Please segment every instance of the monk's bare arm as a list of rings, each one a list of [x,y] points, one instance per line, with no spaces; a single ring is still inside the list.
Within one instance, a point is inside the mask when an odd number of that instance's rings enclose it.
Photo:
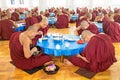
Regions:
[[[18,26],[15,21],[11,20],[10,20],[13,24],[13,25],[16,29]]]
[[[83,60],[88,63],[90,62],[85,58],[87,57],[84,57],[79,54],[76,56],[80,58]]]
[[[78,32],[81,28],[81,26],[78,26],[74,32],[75,35],[79,36],[78,33]]]

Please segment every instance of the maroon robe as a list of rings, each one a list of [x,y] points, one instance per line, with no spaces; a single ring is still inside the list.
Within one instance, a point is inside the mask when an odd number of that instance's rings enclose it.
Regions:
[[[104,71],[110,67],[113,63],[117,61],[115,57],[115,52],[114,47],[111,40],[109,36],[105,34],[99,34],[97,35],[92,37],[88,43],[85,49],[82,54],[82,56],[86,57],[86,59],[90,62],[88,63],[86,62],[82,60],[82,59],[75,56],[73,56],[68,60],[70,61],[75,65],[81,67],[81,68],[85,68],[94,72],[100,72]]]
[[[38,39],[42,37],[42,35],[39,35],[35,36],[36,37],[32,40],[32,44],[35,45],[36,45],[36,44],[38,40]],[[49,30],[48,26],[43,29],[39,29],[38,31],[42,31],[43,32],[43,36],[47,34],[48,28]]]
[[[11,36],[14,32],[13,25],[14,27],[13,23],[14,22],[12,22],[8,19],[4,19],[6,20],[1,20],[0,23],[0,33],[1,39],[5,40],[9,40]]]
[[[25,19],[26,25],[26,29],[30,26],[36,23],[38,23],[38,21],[36,17],[29,17]]]
[[[114,17],[114,21],[120,23],[120,15],[115,15]]]
[[[95,34],[98,34],[99,32],[97,26],[94,24],[89,24],[89,27],[85,30],[88,30]],[[84,29],[80,29],[78,32],[78,35],[82,35],[81,34],[83,30]]]
[[[67,15],[63,14],[61,15],[59,15],[57,19],[57,23],[56,21],[55,25],[58,29],[59,28],[68,28],[69,19]]]
[[[19,14],[18,14],[15,12],[14,11],[11,15],[11,19],[14,21],[18,21],[20,19]]]
[[[45,36],[46,35],[49,28],[49,24],[48,26],[42,29],[41,28],[37,31],[42,31],[43,32],[43,36]],[[36,45],[36,44],[38,40],[38,39],[42,37],[42,35],[39,35],[35,36],[36,37],[32,40],[32,44],[35,45]],[[40,22],[42,21],[42,16],[40,15],[36,17],[39,23]]]
[[[118,22],[110,21],[106,21],[108,22],[104,22],[103,25],[103,29],[104,33],[108,34],[111,38],[113,42],[120,42],[120,24],[116,23]]]
[[[96,13],[94,12],[92,12],[92,20],[90,21],[94,21],[96,17]]]
[[[80,26],[81,22],[85,20],[86,21],[88,21],[87,18],[81,18],[83,19],[78,19],[76,22],[76,27]]]
[[[31,57],[27,59],[26,57],[25,59],[23,48],[24,47],[20,44],[19,37],[21,33],[19,32],[17,32],[13,34],[10,39],[10,44],[9,45],[10,51],[10,55],[12,60],[16,67],[17,67],[21,69],[26,70],[32,69],[36,67],[41,66],[45,63],[51,60],[50,57],[51,56],[45,55],[41,53],[35,56],[31,56]]]

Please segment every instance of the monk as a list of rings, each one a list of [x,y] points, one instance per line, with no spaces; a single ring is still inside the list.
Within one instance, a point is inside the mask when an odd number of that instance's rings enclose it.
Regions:
[[[2,40],[9,40],[11,36],[15,31],[14,32],[14,28],[17,28],[18,27],[16,23],[14,21],[10,20],[9,20],[7,15],[3,15],[1,16],[0,27],[0,35]]]
[[[26,20],[25,18],[26,25],[26,29],[30,26],[34,24],[38,23],[38,21],[36,17],[32,16],[31,12],[28,12],[26,15]]]
[[[112,42],[120,42],[120,24],[116,22],[112,21],[107,21],[107,22],[103,24],[103,29],[104,33],[108,34],[110,36],[112,40]]]
[[[113,63],[117,61],[115,57],[115,52],[114,47],[111,40],[109,36],[105,34],[94,34],[91,32],[87,30],[86,30],[82,32],[82,37],[84,41],[88,42],[88,43],[86,47],[82,53],[71,57],[67,60],[68,59],[64,59],[64,62],[69,65],[74,65],[78,66],[82,68],[85,68],[93,72],[101,72],[107,70]]]
[[[79,18],[76,23],[76,27],[78,27],[82,21],[85,21],[83,20],[90,22],[88,23],[92,23],[90,21],[92,18],[92,14],[91,13],[87,13],[83,16],[79,17]]]
[[[103,25],[102,25],[104,33],[105,33],[111,37],[113,43],[114,42],[120,42],[120,24],[116,22],[114,22],[114,18],[113,20],[114,15],[115,14],[111,13],[110,14],[109,13],[107,18],[109,19],[105,20],[104,19]]]
[[[77,27],[75,31],[76,36],[77,35],[81,35],[82,31],[85,30],[90,30],[92,33],[97,34],[99,33],[98,29],[96,25],[92,23],[88,23],[88,22],[84,20],[79,24],[81,25]]]
[[[52,62],[50,56],[43,54],[42,50],[39,54],[35,55],[36,51],[37,53],[38,51],[37,47],[33,47],[32,50],[30,46],[33,38],[37,35],[39,35],[38,28],[39,27],[30,26],[26,31],[22,32],[18,32],[14,33],[11,37],[9,46],[10,50],[10,55],[12,60],[16,67],[17,67],[23,70],[27,70],[32,69],[36,67],[38,67],[44,65],[45,65]]]
[[[59,12],[59,14],[57,18],[57,20],[55,24],[56,28],[68,28],[69,19],[68,15],[65,14],[61,12]]]
[[[11,15],[11,19],[14,21],[19,21],[20,20],[20,16],[19,9],[15,9],[15,10]]]
[[[37,20],[40,22],[33,25],[34,26],[35,26],[39,28],[38,31],[42,34],[35,36],[36,37],[32,40],[32,44],[35,45],[36,45],[37,42],[39,38],[40,38],[47,35],[48,27],[47,28],[48,24],[48,21],[46,17],[44,16],[39,16],[38,15]]]

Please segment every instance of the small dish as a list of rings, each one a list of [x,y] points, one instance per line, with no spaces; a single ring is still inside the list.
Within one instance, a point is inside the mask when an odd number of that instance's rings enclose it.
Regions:
[[[45,66],[44,65],[43,71],[48,74],[56,74],[58,72],[59,68],[60,67],[54,64],[50,64]]]

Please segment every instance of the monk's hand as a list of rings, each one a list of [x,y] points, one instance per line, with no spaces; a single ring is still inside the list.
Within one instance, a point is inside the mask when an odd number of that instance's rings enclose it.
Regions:
[[[38,31],[37,34],[38,35],[43,35],[43,32],[42,31]]]
[[[83,57],[79,54],[78,54],[75,56],[80,58]]]
[[[35,54],[33,53],[38,51],[36,47],[35,47],[31,49],[31,53],[33,54]]]

